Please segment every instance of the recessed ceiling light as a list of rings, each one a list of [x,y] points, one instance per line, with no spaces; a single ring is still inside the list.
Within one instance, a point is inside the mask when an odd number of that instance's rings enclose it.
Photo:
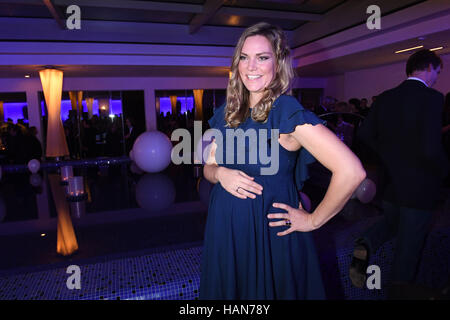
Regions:
[[[396,54],[399,53],[405,52],[421,48],[423,48],[423,45],[419,46],[414,47],[401,50],[395,52]]]
[[[30,76],[31,75],[27,74],[26,73],[25,78],[30,78]]]
[[[434,51],[443,49],[442,45],[441,47],[438,47],[434,48],[428,50],[433,51]]]

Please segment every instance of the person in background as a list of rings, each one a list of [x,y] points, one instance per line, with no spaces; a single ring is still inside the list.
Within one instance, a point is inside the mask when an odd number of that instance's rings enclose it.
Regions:
[[[360,113],[360,100],[356,98],[353,98],[349,100],[348,104],[349,108],[349,112],[354,113]]]
[[[125,134],[124,139],[125,137],[126,154],[128,155],[131,150],[133,147],[134,143],[137,138],[139,134],[136,129],[134,124],[134,120],[131,118],[126,118],[125,123],[126,127],[125,128]]]
[[[105,150],[106,156],[110,156],[112,157],[119,156],[123,154],[123,145],[121,144],[122,132],[120,122],[115,119],[114,120],[111,126],[108,130],[105,140],[106,140]]]
[[[83,156],[87,158],[93,158],[97,156],[97,149],[96,138],[97,132],[96,128],[92,127],[92,122],[88,119],[83,119],[82,122],[82,129],[81,133],[82,141],[82,148]]]
[[[25,148],[26,154],[26,162],[27,162],[33,159],[36,159],[40,161],[43,153],[42,146],[40,141],[37,137],[38,132],[36,126],[31,126],[26,134],[25,137],[26,150]]]
[[[326,97],[322,99],[321,103],[316,107],[314,112],[318,115],[326,114],[327,113],[332,112],[331,106],[333,103],[333,98],[329,96],[326,96]]]
[[[445,100],[443,111],[442,128],[443,138],[444,144],[447,154],[450,159],[450,93],[449,91],[446,95]]]
[[[369,109],[371,109],[377,98],[377,96],[372,96],[371,101],[371,106],[370,104]]]
[[[19,126],[14,124],[8,126],[8,130],[5,138],[5,142],[7,153],[7,159],[10,164],[26,164],[25,143],[25,139],[23,134]]]
[[[351,112],[351,107],[345,102],[343,101],[339,101],[341,102],[337,102],[335,106],[335,112],[342,112],[346,113]]]
[[[334,129],[335,132],[339,139],[342,141],[350,148],[352,147],[353,141],[354,125],[345,121],[344,122],[343,115],[339,113],[336,125]]]
[[[359,114],[364,117],[366,117],[368,113],[369,109],[368,102],[366,98],[362,98],[364,99],[361,99],[360,106]]]
[[[442,133],[442,139],[445,151],[447,155],[447,157],[450,161],[450,91],[446,94],[443,112]],[[444,183],[446,187],[450,187],[450,173],[446,178]]]
[[[388,292],[390,298],[399,299],[407,296],[411,287],[414,283],[415,275],[427,231],[430,225],[433,212],[439,202],[441,182],[450,169],[441,143],[442,111],[444,100],[443,94],[431,88],[436,81],[442,67],[442,60],[431,50],[420,50],[410,56],[406,64],[406,74],[408,78],[395,88],[386,91],[378,96],[367,117],[359,129],[359,139],[371,148],[381,161],[381,167],[384,172],[385,182],[382,205],[384,218],[364,232],[356,239],[350,271],[350,278],[354,286],[362,288],[365,284],[366,271],[370,257],[383,243],[396,236],[396,244],[393,264],[390,276],[391,283]]]

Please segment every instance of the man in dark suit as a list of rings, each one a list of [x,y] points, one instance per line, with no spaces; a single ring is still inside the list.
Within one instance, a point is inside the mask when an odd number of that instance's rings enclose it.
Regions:
[[[360,236],[356,241],[350,275],[353,284],[358,287],[364,286],[369,254],[374,253],[384,242],[396,236],[395,254],[391,274],[391,293],[402,295],[402,289],[413,283],[421,252],[430,223],[433,211],[438,203],[441,184],[448,171],[448,164],[441,141],[441,115],[444,102],[444,95],[431,88],[435,83],[443,63],[435,53],[428,50],[421,50],[412,55],[407,62],[406,69],[407,79],[398,86],[379,95],[365,120],[359,130],[359,137],[363,143],[370,147],[380,159],[380,164],[384,174],[383,199],[383,207],[384,217]]]

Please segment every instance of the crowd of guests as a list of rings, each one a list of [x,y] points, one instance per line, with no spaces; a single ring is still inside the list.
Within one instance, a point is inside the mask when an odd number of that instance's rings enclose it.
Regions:
[[[93,115],[90,119],[87,113],[83,113],[80,121],[78,121],[76,113],[70,113],[67,120],[63,122],[68,147],[71,159],[86,159],[100,157],[112,157],[128,155],[133,146],[134,142],[142,131],[136,127],[132,118],[126,118],[122,126],[122,116],[120,115],[114,117]]]
[[[35,126],[30,127],[22,120],[14,124],[12,119],[7,119],[7,121],[0,123],[0,146],[1,164],[24,164],[33,159],[41,159],[42,155],[42,146],[37,136],[38,132]]]
[[[135,140],[143,130],[136,127],[132,118],[126,118],[123,127],[121,116],[111,117],[94,115],[89,119],[88,114],[84,112],[79,120],[75,112],[69,112],[69,117],[63,123],[66,140],[69,151],[69,155],[65,157],[66,160],[73,159],[86,159],[100,157],[112,157],[128,155],[133,146]],[[0,160],[1,164],[27,164],[31,159],[43,160],[43,147],[38,137],[38,132],[35,126],[30,127],[20,118],[15,125],[12,119],[8,119],[7,122],[0,122]],[[46,125],[45,117],[42,124]]]
[[[376,101],[376,96],[373,96],[370,106],[366,98],[359,99],[357,98],[353,98],[348,101],[340,101],[330,96],[326,96],[318,106],[312,106],[308,109],[327,121],[327,127],[333,131],[347,146],[352,147],[357,130],[362,121],[367,115],[371,106]]]
[[[370,106],[366,98],[359,99],[357,98],[352,98],[347,102],[343,101],[339,101],[331,96],[326,96],[319,105],[315,106],[312,111],[318,115],[327,114],[327,113],[336,112],[350,113],[357,114],[361,116],[366,117],[372,105],[376,100],[376,96],[373,96]]]
[[[158,130],[166,134],[170,139],[172,132],[178,128],[183,128],[187,129],[193,133],[193,129],[194,123],[195,118],[194,109],[191,111],[186,111],[186,113],[177,112],[176,114],[168,112],[162,113],[162,112],[157,115]]]

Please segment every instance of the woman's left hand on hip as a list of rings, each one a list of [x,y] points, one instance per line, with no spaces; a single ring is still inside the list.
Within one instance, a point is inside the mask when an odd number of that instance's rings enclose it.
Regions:
[[[286,213],[271,213],[266,216],[270,219],[284,219],[282,220],[269,222],[269,226],[274,227],[286,226],[290,228],[276,234],[279,236],[283,236],[295,231],[306,232],[311,231],[315,229],[312,222],[312,215],[303,209],[301,203],[299,203],[299,208],[294,208],[286,204],[282,203],[273,203],[273,207],[282,209],[288,212]]]

